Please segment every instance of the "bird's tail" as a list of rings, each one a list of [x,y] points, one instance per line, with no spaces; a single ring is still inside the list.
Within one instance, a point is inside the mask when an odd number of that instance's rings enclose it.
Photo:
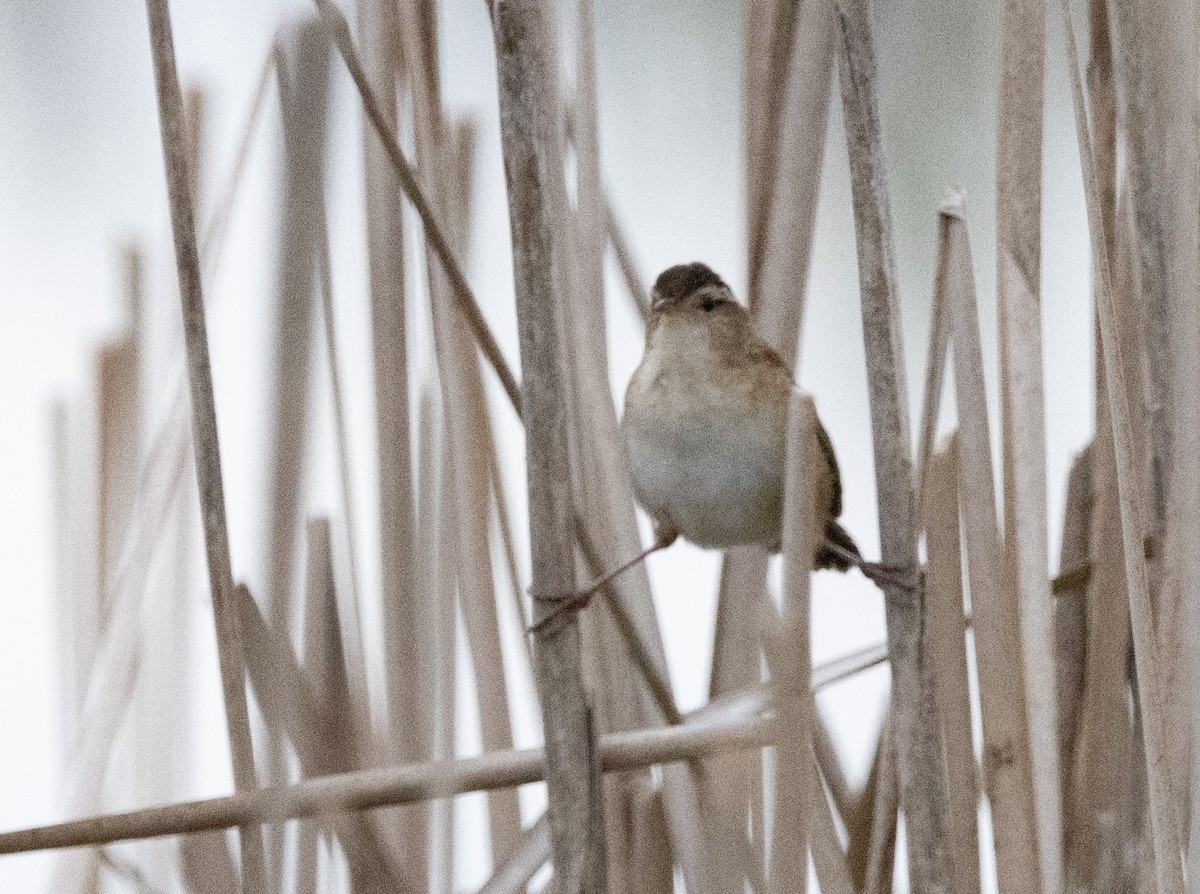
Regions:
[[[850,553],[861,562],[862,555],[853,539],[845,529],[835,520],[829,520],[826,530],[826,543],[817,552],[814,564],[815,569],[833,569],[844,572],[849,570],[855,563],[845,554]],[[831,549],[829,543],[838,546],[840,550]]]

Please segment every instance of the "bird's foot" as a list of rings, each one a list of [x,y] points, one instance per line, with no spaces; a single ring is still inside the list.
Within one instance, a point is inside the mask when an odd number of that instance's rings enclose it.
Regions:
[[[887,598],[891,599],[894,595],[892,591],[902,591],[903,595],[910,596],[917,592],[920,585],[920,579],[923,573],[920,569],[911,566],[887,564],[878,562],[862,561],[858,566],[861,572],[878,587],[882,590]]]
[[[597,583],[583,590],[563,595],[547,595],[537,593],[530,589],[530,594],[534,601],[549,606],[548,613],[526,629],[529,634],[543,633],[548,636],[554,636],[563,630],[570,622],[574,616],[587,607],[595,593],[599,590],[602,583]]]
[[[594,595],[625,571],[642,561],[651,554],[669,546],[678,535],[672,531],[657,531],[655,543],[627,562],[597,579],[585,588],[574,593],[554,595],[539,594],[530,589],[530,593],[534,600],[552,606],[547,614],[529,627],[527,632],[533,634],[556,635],[569,623],[572,617],[587,606]]]

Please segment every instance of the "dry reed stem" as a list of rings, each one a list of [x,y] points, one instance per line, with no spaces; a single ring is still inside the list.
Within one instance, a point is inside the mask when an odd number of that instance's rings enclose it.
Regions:
[[[1043,894],[1062,890],[1062,830],[1058,764],[1053,602],[1046,581],[1047,567],[1045,427],[1040,302],[1040,244],[1042,121],[1045,43],[1044,0],[1004,0],[997,157],[997,274],[1001,360],[1001,392],[1006,573],[1015,588],[1019,609],[1033,784],[1038,796],[1033,802],[1038,838],[1037,854]]]
[[[519,846],[479,890],[478,894],[524,894],[528,884],[549,858],[551,847],[549,824],[544,813],[531,827],[524,832]]]
[[[457,305],[471,329],[481,351],[496,373],[513,406],[520,412],[520,388],[488,327],[455,253],[419,183],[415,173],[398,144],[393,127],[389,124],[381,103],[359,59],[344,16],[329,0],[314,0],[360,95],[365,113],[383,145],[387,157],[399,178],[402,188],[421,220],[426,240],[437,256],[454,291]]]
[[[1003,571],[1003,548],[999,531],[992,449],[974,277],[968,234],[961,204],[944,205],[939,217],[941,250],[954,261],[946,269],[946,285],[953,297],[953,355],[960,444],[960,495],[984,740],[982,778],[991,809],[999,892],[1003,894],[1037,890],[1037,846],[1033,792],[1019,631],[1019,614],[1015,596]]]
[[[747,156],[749,161],[747,227],[749,236],[748,287],[748,306],[755,313],[760,297],[762,271],[773,213],[786,94],[792,62],[799,0],[775,0],[773,13],[768,11],[767,4],[750,10],[749,17],[752,22],[759,16],[770,23],[766,57],[761,63],[756,62],[761,51],[753,39],[763,35],[748,28],[747,77],[748,91],[754,98],[746,101],[747,125]]]
[[[642,546],[609,382],[604,267],[607,231],[601,176],[594,26],[591,0],[576,3],[576,66],[574,111],[569,125],[574,147],[576,198],[574,209],[564,194],[554,204],[561,216],[559,228],[568,234],[569,248],[562,296],[581,296],[583,300],[564,300],[562,316],[570,349],[563,354],[576,388],[569,409],[576,445],[572,452],[574,503],[580,516],[593,531],[605,566],[614,567]],[[643,727],[657,716],[636,669],[619,642],[621,637],[607,613],[593,612],[582,617],[584,675],[593,696],[596,726],[603,732]],[[635,776],[609,778],[604,785],[608,890],[614,894],[625,894],[631,886],[632,804],[638,781],[650,782],[648,772],[641,781]],[[657,625],[644,565],[628,580],[618,578],[611,599],[626,599],[642,626]],[[659,648],[659,674],[666,677],[665,656]]]
[[[1069,884],[1103,892],[1119,890],[1120,880],[1116,872],[1103,873],[1103,867],[1125,865],[1102,847],[1114,840],[1113,830],[1120,826],[1124,838],[1129,811],[1130,747],[1131,728],[1126,693],[1127,655],[1130,635],[1126,585],[1121,557],[1121,536],[1112,425],[1106,395],[1106,380],[1099,334],[1097,328],[1095,374],[1096,380],[1095,435],[1090,451],[1092,487],[1091,573],[1086,591],[1086,643],[1082,701],[1075,738],[1074,764],[1061,768],[1070,792],[1063,808],[1070,811],[1065,843]],[[1089,3],[1090,58],[1086,73],[1101,213],[1108,255],[1116,258],[1116,114],[1112,80],[1112,63],[1106,4],[1097,0]],[[1129,329],[1122,325],[1122,354],[1140,367],[1140,359],[1130,350]],[[1122,324],[1129,320],[1131,293],[1123,293],[1119,311]],[[1141,404],[1141,393],[1129,395],[1131,406]]]
[[[553,596],[572,592],[568,439],[561,365],[565,346],[559,343],[561,301],[555,280],[555,257],[562,249],[552,229],[554,215],[549,203],[561,190],[562,170],[549,166],[558,99],[553,87],[552,58],[546,51],[549,10],[537,0],[512,0],[495,8],[493,19],[498,67],[501,130],[512,234],[518,320],[524,386],[521,403],[526,420],[531,553],[533,558],[532,592]],[[555,890],[564,894],[605,891],[604,839],[599,791],[593,771],[596,742],[582,683],[578,624],[572,620],[560,631],[535,634],[535,664],[547,746],[547,781],[555,870]],[[554,604],[538,601],[534,623],[551,616]]]
[[[1194,646],[1200,639],[1200,527],[1200,476],[1196,475],[1196,458],[1200,453],[1200,370],[1200,307],[1194,297],[1200,277],[1200,191],[1195,174],[1200,162],[1200,145],[1194,88],[1198,72],[1196,18],[1190,6],[1163,3],[1144,10],[1144,63],[1162,94],[1157,107],[1161,125],[1163,246],[1166,265],[1166,362],[1169,385],[1170,444],[1162,460],[1166,506],[1163,597],[1158,621],[1168,648],[1167,663],[1177,700],[1171,707],[1175,716],[1191,719],[1192,729],[1173,721],[1167,734],[1181,738],[1179,752],[1190,747],[1190,766],[1173,766],[1182,815],[1191,819],[1186,825],[1189,880],[1200,879],[1200,768],[1199,728],[1200,656]],[[1153,760],[1156,749],[1152,729],[1146,728],[1147,755]],[[1135,621],[1135,650],[1139,646]],[[1153,793],[1154,772],[1149,777]]]
[[[945,796],[937,737],[937,710],[922,639],[924,595],[917,568],[917,513],[911,457],[905,367],[900,333],[890,221],[875,83],[875,59],[866,0],[849,0],[838,4],[841,35],[840,76],[855,215],[864,336],[873,431],[882,561],[908,570],[917,586],[912,590],[885,586],[889,652],[891,657],[893,713],[901,798],[905,813],[911,886],[914,891],[947,891],[951,876],[945,818]]]
[[[779,83],[779,128],[775,177],[761,184],[763,205],[748,210],[752,222],[757,214],[770,215],[761,220],[763,242],[757,289],[751,287],[749,297],[758,329],[790,365],[797,356],[807,295],[807,285],[820,184],[837,45],[836,18],[831,4],[824,2],[794,2],[797,9],[789,76]]]
[[[415,531],[405,285],[407,279],[402,199],[394,188],[395,176],[387,134],[397,133],[397,60],[399,37],[397,5],[389,0],[357,0],[357,25],[362,62],[354,57],[363,81],[373,84],[372,107],[364,110],[372,127],[363,127],[363,163],[378,468],[379,547],[381,560],[384,677],[390,734],[378,762],[420,758],[421,752],[413,745],[407,719],[425,710],[405,632],[411,624],[415,594],[408,571],[415,565]],[[423,826],[420,815],[395,811],[386,818],[401,853],[419,864],[423,848]],[[344,29],[344,20],[321,9],[327,25],[333,20]],[[342,33],[348,44],[348,33],[331,27],[333,34]],[[342,41],[336,43],[345,60],[346,56]]]
[[[285,637],[291,634],[293,616],[293,584],[301,483],[307,438],[313,303],[312,289],[322,215],[316,211],[324,196],[324,150],[328,100],[329,43],[324,30],[316,17],[290,26],[281,40],[277,67],[284,146],[284,180],[280,205],[281,224],[278,255],[273,429],[268,454],[269,477],[265,614]],[[265,774],[270,785],[285,784],[288,772],[282,729],[268,726]],[[269,829],[268,851],[274,890],[282,894],[285,829]]]
[[[1063,589],[1053,586],[1056,598],[1056,658],[1058,682],[1058,735],[1063,784],[1064,804],[1070,780],[1071,759],[1078,730],[1078,712],[1083,686],[1087,626],[1085,601],[1087,580],[1083,580]],[[1092,513],[1092,445],[1088,444],[1074,459],[1068,476],[1059,562],[1060,571],[1090,567]]]
[[[0,833],[0,855],[195,832],[311,816],[326,816],[501,787],[513,787],[543,780],[546,752],[539,748],[440,763],[373,769],[304,781],[280,790],[268,789],[117,814],[108,814],[50,826]],[[598,741],[598,754],[603,772],[621,772],[648,766],[688,760],[733,749],[759,749],[774,741],[774,723],[768,718],[737,717],[604,736]]]
[[[434,385],[426,382],[421,391],[416,426],[418,450],[417,518],[428,520],[418,528],[416,543],[418,564],[414,572],[415,591],[433,600],[434,610],[434,675],[432,690],[432,756],[435,761],[452,759],[456,752],[458,700],[458,673],[457,669],[459,606],[456,578],[455,540],[452,536],[454,513],[452,491],[446,479],[448,465],[441,455],[444,438],[444,426],[434,408]],[[452,801],[443,800],[432,803],[429,812],[429,890],[435,894],[449,894],[453,889],[455,815]]]
[[[255,134],[262,114],[272,77],[275,73],[278,55],[278,46],[272,43],[262,62],[246,118],[240,130],[240,136],[232,165],[202,233],[200,247],[204,273],[210,277],[219,265],[223,246]]]
[[[1064,803],[1069,819],[1065,842],[1069,883],[1093,890],[1116,890],[1117,877],[1097,875],[1104,856],[1100,849],[1104,824],[1127,812],[1131,730],[1126,685],[1130,630],[1128,600],[1121,550],[1120,512],[1111,420],[1105,395],[1105,376],[1098,337],[1096,341],[1096,433],[1088,452],[1092,490],[1089,556],[1091,571],[1084,594],[1086,609],[1083,684],[1075,721],[1073,761],[1063,769],[1068,795]]]
[[[182,99],[176,69],[167,0],[146,0],[165,163],[191,387],[194,448],[223,691],[236,788],[241,792],[257,787],[246,701],[238,620],[234,609],[228,535],[200,272],[183,129]],[[266,889],[265,864],[261,828],[246,826],[241,829],[242,881],[245,894],[263,894]]]
[[[238,875],[228,848],[224,831],[211,831],[179,837],[180,871],[185,890],[190,894],[228,894],[239,889]]]
[[[321,756],[318,772],[360,770],[363,739],[359,734],[361,727],[356,719],[339,615],[339,601],[333,577],[332,550],[329,521],[325,518],[309,519],[306,528],[306,568],[304,586],[304,671],[311,682],[318,712],[315,725],[314,746]],[[300,822],[295,850],[297,887],[293,894],[316,894],[317,849],[320,824],[311,820]]]
[[[454,559],[460,601],[475,671],[482,738],[487,752],[512,748],[513,739],[501,644],[489,536],[492,453],[494,449],[483,383],[469,334],[455,309],[452,285],[432,256],[426,257],[449,467],[444,481],[453,497],[454,526],[443,534],[455,539]],[[447,228],[452,248],[460,258],[464,255],[468,202],[451,181],[449,133],[442,113],[437,76],[438,63],[436,11],[431,4],[409,3],[404,28],[413,94],[417,157],[423,171],[422,187],[441,219],[459,222]],[[515,791],[498,791],[488,796],[492,850],[499,860],[517,847],[520,831],[520,814]],[[433,618],[424,610],[421,625],[426,630]]]
[[[331,702],[340,701],[330,693],[317,693],[309,676],[302,671],[288,639],[267,624],[256,602],[243,585],[235,589],[240,618],[247,648],[247,669],[267,722],[282,727],[293,745],[302,770],[306,776],[326,778],[333,773],[354,774],[348,769],[359,762],[352,729],[340,718],[332,721],[338,738],[331,739],[323,735],[324,727],[330,723]],[[416,891],[403,867],[390,858],[385,841],[362,815],[330,815],[327,822],[340,838],[354,887],[369,891],[382,886],[401,893]],[[272,788],[266,791],[280,792],[288,789]],[[325,811],[302,815],[313,816]]]
[[[631,889],[639,894],[674,894],[673,854],[669,829],[663,802],[662,789],[642,786],[636,794],[632,807],[632,848],[629,873],[631,881]]]
[[[854,890],[864,891],[867,872],[867,860],[874,828],[873,824],[876,801],[879,797],[880,780],[883,771],[884,749],[890,723],[890,714],[885,713],[877,738],[867,779],[856,799],[842,815],[848,841],[845,857]]]
[[[977,820],[979,789],[972,736],[959,531],[959,449],[956,437],[933,452],[925,481],[924,514],[928,560],[927,583],[928,605],[926,628],[942,726],[942,739],[949,809],[948,823],[953,872],[953,890],[959,894],[977,894],[980,890],[979,846]]]
[[[339,506],[343,519],[343,546],[348,587],[338,592],[338,613],[346,659],[353,720],[361,742],[366,742],[371,732],[371,715],[368,694],[368,674],[363,643],[363,627],[360,610],[361,591],[357,555],[358,540],[352,480],[349,440],[344,404],[344,397],[333,300],[332,272],[330,263],[326,204],[323,198],[318,207],[322,220],[318,229],[317,268],[323,330],[335,440],[339,490]]]
[[[835,45],[832,11],[826,3],[777,3],[774,16],[765,2],[746,4],[745,120],[750,278],[747,298],[759,331],[791,366],[799,343],[826,130]],[[722,567],[710,684],[710,697],[735,690],[760,679],[759,648],[754,627],[744,619],[755,614],[766,587],[767,555],[759,548],[728,550]],[[756,825],[761,825],[762,793],[761,765],[734,757],[709,774],[720,788],[714,808],[723,814],[727,823],[740,819],[744,826],[747,794]]]
[[[648,319],[650,304],[649,294],[641,275],[639,267],[610,199],[605,198],[604,211],[608,240],[625,283],[627,293],[643,323]]]
[[[1128,585],[1141,717],[1145,736],[1151,819],[1160,894],[1176,894],[1183,891],[1183,874],[1179,858],[1181,838],[1170,782],[1165,727],[1166,723],[1156,656],[1156,645],[1142,537],[1142,518],[1133,437],[1125,379],[1126,371],[1119,341],[1111,271],[1089,131],[1069,6],[1064,0],[1061,5],[1066,31],[1076,122],[1094,264],[1098,277],[1098,302],[1108,400],[1110,406],[1126,580]]]
[[[811,709],[812,727],[812,747],[819,771],[829,791],[829,795],[835,810],[849,822],[849,816],[854,810],[856,798],[843,772],[831,734],[815,702]]]
[[[811,665],[809,585],[817,543],[814,477],[807,473],[821,460],[818,454],[816,410],[811,397],[795,390],[789,406],[782,531],[783,561],[782,603],[779,619],[764,638],[775,690],[778,721],[785,734],[776,747],[773,838],[767,894],[804,894],[807,890],[810,816],[814,795],[824,798],[822,788],[811,789],[812,772],[811,727],[814,704],[811,693]]]
[[[900,800],[898,762],[892,717],[890,710],[879,738],[880,768],[875,800],[872,805],[871,827],[865,862],[865,872],[862,890],[867,894],[887,894],[892,891],[892,886]]]
[[[847,863],[847,858],[841,847],[832,808],[822,785],[822,775],[813,761],[810,765],[810,778],[809,785],[812,813],[810,818],[811,834],[811,858],[822,894],[855,894],[856,890]],[[807,864],[804,870],[807,876]]]

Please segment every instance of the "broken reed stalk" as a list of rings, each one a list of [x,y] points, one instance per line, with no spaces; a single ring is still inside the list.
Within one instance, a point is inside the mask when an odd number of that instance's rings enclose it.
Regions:
[[[102,815],[66,823],[0,834],[0,855],[190,833],[316,816],[329,816],[504,787],[514,787],[544,780],[546,760],[545,749],[537,748],[440,763],[374,769],[307,780],[282,789],[268,789],[129,812]],[[757,750],[775,741],[775,723],[769,718],[737,716],[731,718],[603,736],[597,743],[597,754],[602,772],[621,772],[662,764],[667,764],[739,749]]]
[[[1047,583],[1046,472],[1040,289],[1040,234],[1045,33],[1044,0],[1004,0],[997,148],[997,278],[1000,351],[1006,577],[1015,589],[1019,611],[1031,761],[1038,843],[1037,856],[1043,894],[1061,891],[1063,873],[1054,658],[1054,607]]]
[[[840,77],[855,216],[860,287],[877,484],[882,562],[908,570],[915,587],[911,591],[890,585],[884,588],[892,682],[892,714],[898,758],[901,804],[905,812],[911,888],[915,891],[946,890],[951,878],[945,821],[945,788],[941,770],[936,704],[922,639],[924,595],[918,567],[917,546],[918,528],[909,432],[904,359],[900,334],[890,219],[875,81],[876,66],[866,0],[843,0],[837,5],[841,36]]]
[[[803,894],[807,891],[810,812],[814,797],[825,798],[821,785],[811,786],[814,761],[809,737],[814,703],[811,692],[810,598],[809,585],[817,541],[814,507],[817,500],[812,469],[819,467],[816,409],[810,396],[795,390],[789,405],[782,531],[783,561],[782,605],[778,620],[765,638],[775,690],[779,726],[788,732],[776,746],[776,768],[773,788],[775,804],[770,868],[767,880],[767,894]]]
[[[1151,817],[1159,894],[1181,894],[1185,887],[1180,857],[1181,835],[1171,788],[1165,724],[1166,716],[1156,655],[1156,643],[1142,538],[1144,511],[1140,503],[1127,389],[1125,384],[1126,370],[1117,335],[1117,319],[1105,228],[1098,186],[1069,5],[1063,0],[1061,6],[1066,35],[1077,131],[1094,265],[1099,284],[1098,301],[1107,397],[1110,409],[1120,511],[1121,535],[1137,672],[1138,700],[1145,739]]]
[[[401,187],[421,219],[426,239],[438,257],[453,288],[458,306],[472,330],[481,351],[495,372],[514,407],[520,412],[520,389],[488,327],[455,253],[432,208],[419,185],[415,173],[398,144],[394,129],[391,125],[359,59],[344,16],[329,0],[314,1],[360,95],[364,110],[400,180]]]
[[[518,323],[524,385],[521,403],[526,421],[532,579],[532,592],[542,595],[535,607],[534,624],[553,615],[557,602],[544,599],[573,591],[567,418],[564,411],[559,316],[562,303],[555,290],[554,252],[563,250],[551,228],[550,195],[563,189],[546,181],[564,176],[547,163],[558,99],[552,90],[551,59],[546,51],[548,5],[540,0],[513,0],[494,8],[493,22],[497,57],[502,145],[512,233]],[[564,894],[600,894],[606,889],[602,795],[596,772],[596,738],[582,682],[579,625],[573,618],[558,632],[543,628],[535,636],[535,673],[540,694],[547,747],[546,774],[555,869],[555,890]]]
[[[241,656],[242,652],[238,622],[233,603],[233,587],[211,369],[209,359],[204,306],[188,172],[181,93],[176,68],[167,0],[146,0],[164,156],[191,387],[194,448],[222,684],[236,789],[243,792],[257,787]],[[248,894],[266,894],[266,867],[261,828],[247,825],[240,829],[243,890]]]
[[[999,891],[1004,892],[1037,890],[1037,839],[1023,674],[1013,670],[1022,666],[1018,605],[1003,569],[1003,548],[999,530],[992,448],[974,276],[967,228],[961,202],[944,204],[939,213],[940,249],[948,258],[944,283],[951,296],[953,327],[953,356],[960,445],[959,491],[966,552],[983,734],[982,783],[990,804]]]

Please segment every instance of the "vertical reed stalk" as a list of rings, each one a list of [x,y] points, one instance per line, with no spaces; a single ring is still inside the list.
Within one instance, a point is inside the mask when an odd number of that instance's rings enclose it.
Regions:
[[[506,0],[493,8],[498,69],[501,129],[510,212],[523,378],[522,405],[526,419],[531,551],[533,558],[533,591],[546,597],[570,593],[573,587],[566,413],[562,403],[561,350],[558,340],[561,301],[556,292],[554,265],[560,236],[551,230],[550,192],[562,192],[546,181],[564,175],[547,164],[559,99],[550,88],[552,59],[546,53],[549,7],[543,0]],[[555,871],[554,889],[562,894],[598,894],[606,889],[601,792],[595,772],[595,737],[582,684],[578,624],[572,621],[559,631],[543,629],[535,638],[535,669],[541,698],[546,745],[546,771]],[[553,603],[538,599],[535,623],[553,613]]]
[[[959,450],[957,438],[933,452],[925,481],[924,522],[928,557],[926,635],[929,639],[932,669],[935,676],[947,783],[949,844],[952,856],[953,890],[958,894],[977,894],[981,889],[977,816],[979,798],[971,724],[959,518]]]
[[[1007,574],[1016,589],[1020,615],[1028,718],[1038,840],[1038,860],[1044,894],[1063,889],[1062,830],[1059,785],[1053,603],[1047,583],[1046,474],[1040,291],[1041,140],[1044,79],[1045,29],[1043,0],[1005,0],[998,134],[997,225],[997,277],[1001,355],[1001,399]]]
[[[914,588],[884,587],[892,681],[893,718],[898,759],[900,801],[905,813],[911,888],[915,891],[947,891],[951,880],[945,821],[945,795],[937,734],[937,708],[923,640],[924,591],[917,572],[917,509],[914,488],[904,357],[901,340],[890,219],[875,81],[876,65],[866,0],[847,0],[838,6],[841,37],[840,78],[854,204],[864,340],[866,353],[883,562],[910,571]]]
[[[789,409],[782,531],[783,557],[783,591],[780,619],[766,637],[781,733],[776,745],[773,840],[767,894],[805,894],[808,886],[808,842],[813,797],[825,798],[821,785],[812,786],[814,769],[810,730],[814,703],[811,691],[811,666],[809,581],[819,537],[814,509],[817,499],[812,471],[822,461],[817,440],[816,411],[810,396],[797,392],[792,395]]]
[[[203,298],[186,152],[182,99],[176,68],[167,0],[146,0],[181,301],[191,389],[194,448],[226,716],[232,755],[235,786],[239,791],[257,787],[241,659],[241,637],[234,605],[228,534]],[[247,894],[266,894],[265,860],[261,828],[247,825],[240,829],[243,891]]]

